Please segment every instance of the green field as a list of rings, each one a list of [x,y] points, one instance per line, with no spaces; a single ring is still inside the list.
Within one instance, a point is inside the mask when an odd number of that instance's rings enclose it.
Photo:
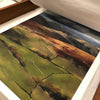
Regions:
[[[57,54],[53,48],[55,47],[55,46],[43,40],[39,35],[35,34],[32,33],[31,30],[24,26],[17,26],[0,35],[0,80],[4,82],[16,95],[22,99],[20,100],[40,100],[41,97],[41,100],[70,100],[74,94],[80,83],[84,77],[86,73],[86,70],[82,69],[82,67],[77,67],[77,63],[70,57],[69,57],[66,59],[58,55]],[[61,99],[57,99],[58,96]]]

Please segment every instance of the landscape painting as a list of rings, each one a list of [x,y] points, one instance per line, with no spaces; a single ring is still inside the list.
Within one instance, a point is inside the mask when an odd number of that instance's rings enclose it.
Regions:
[[[100,34],[97,32],[93,30],[81,25],[63,17],[48,11],[47,11],[31,19],[6,31],[1,34],[0,35],[0,80],[6,84],[21,100],[71,100],[71,99],[75,93],[81,83],[96,57],[99,52],[100,48]]]

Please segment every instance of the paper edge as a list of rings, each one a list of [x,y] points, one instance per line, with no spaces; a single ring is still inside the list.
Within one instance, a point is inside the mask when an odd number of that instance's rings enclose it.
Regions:
[[[73,100],[92,100],[95,93],[97,89],[98,85],[100,81],[100,52],[99,52],[95,60],[91,66],[89,70],[85,76],[83,80],[77,90],[72,99]]]
[[[15,93],[10,90],[0,79],[0,92],[4,94],[3,95],[8,99],[6,100],[20,100],[20,98],[19,97],[15,95]]]
[[[8,30],[13,27],[19,24],[32,18],[44,12],[46,9],[39,7],[41,8],[38,8],[27,13],[22,15],[7,22],[0,25],[0,33],[4,33],[3,32]]]

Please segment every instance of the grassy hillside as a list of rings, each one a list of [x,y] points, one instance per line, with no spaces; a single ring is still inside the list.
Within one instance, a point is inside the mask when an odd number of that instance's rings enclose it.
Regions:
[[[95,58],[94,56],[78,48],[71,45],[69,39],[65,33],[56,30],[51,28],[45,27],[35,22],[30,20],[7,31],[0,35],[0,80],[1,80],[14,92],[22,99],[20,100],[40,100],[41,97],[41,100],[71,100],[71,99],[82,80],[87,72],[91,64]],[[81,43],[88,43],[85,41],[83,41],[79,39],[75,39]],[[66,41],[62,41],[63,37],[64,39],[66,36]],[[87,56],[87,59],[84,58]],[[59,37],[61,36],[62,38]]]

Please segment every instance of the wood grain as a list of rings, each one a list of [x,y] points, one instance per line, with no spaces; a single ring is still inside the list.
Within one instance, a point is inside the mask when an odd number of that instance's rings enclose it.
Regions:
[[[14,4],[0,9],[0,24],[1,24],[12,19],[17,17],[23,14],[35,9],[39,7],[35,5],[28,0],[24,0],[24,1],[17,3]]]

